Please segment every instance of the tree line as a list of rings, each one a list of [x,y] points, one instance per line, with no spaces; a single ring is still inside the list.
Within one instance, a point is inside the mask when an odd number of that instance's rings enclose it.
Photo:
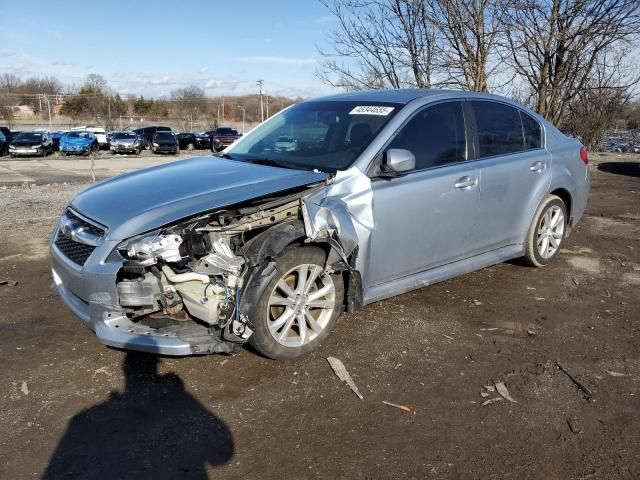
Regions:
[[[195,85],[173,90],[168,96],[160,98],[129,95],[123,98],[119,93],[113,91],[103,76],[96,74],[89,74],[78,88],[66,87],[54,77],[33,78],[22,79],[12,74],[1,74],[0,79],[0,117],[12,127],[16,116],[15,107],[19,105],[28,106],[44,118],[48,118],[50,103],[56,104],[60,103],[59,115],[78,121],[97,123],[108,129],[117,128],[120,124],[121,117],[130,117],[147,121],[157,121],[168,120],[177,121],[184,130],[188,130],[193,123],[204,124],[211,127],[216,127],[227,122],[241,123],[244,119],[247,124],[261,121],[260,98],[256,95],[209,97],[203,89]],[[263,99],[264,109],[271,115],[302,99],[277,96]]]
[[[336,20],[337,25],[327,36],[329,48],[319,52],[325,57],[316,75],[325,83],[346,89],[419,87],[424,88],[452,88],[496,93],[511,97],[530,107],[565,131],[580,137],[586,145],[593,147],[598,143],[615,118],[622,116],[626,106],[632,98],[640,76],[637,54],[640,36],[640,2],[636,0],[319,0]]]

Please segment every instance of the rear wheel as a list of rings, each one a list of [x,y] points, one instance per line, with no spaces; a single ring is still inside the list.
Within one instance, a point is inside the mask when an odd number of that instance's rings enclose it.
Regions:
[[[548,195],[539,206],[531,226],[528,233],[525,252],[525,260],[530,266],[541,267],[547,265],[558,255],[565,234],[567,222],[567,211],[564,202],[558,197],[554,195]]]
[[[188,144],[186,149],[189,151],[193,151],[195,148],[194,144],[192,143],[190,143]]]
[[[333,328],[342,310],[344,291],[342,276],[325,273],[323,269],[326,261],[326,253],[318,247],[296,247],[287,248],[276,260],[276,274],[263,291],[253,314],[255,331],[249,340],[250,344],[265,356],[276,359],[285,359],[294,358],[309,352],[319,346]]]

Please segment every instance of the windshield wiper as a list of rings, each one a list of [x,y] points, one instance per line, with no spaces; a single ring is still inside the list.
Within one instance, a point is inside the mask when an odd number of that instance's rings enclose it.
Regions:
[[[248,162],[253,163],[264,165],[291,169],[302,170],[313,170],[313,169],[302,165],[290,163],[285,161],[272,159],[268,158],[249,158],[244,160]]]

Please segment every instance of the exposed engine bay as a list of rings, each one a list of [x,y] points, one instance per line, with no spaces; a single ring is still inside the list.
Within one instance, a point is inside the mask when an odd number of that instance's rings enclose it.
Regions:
[[[123,259],[123,267],[116,282],[119,302],[127,318],[151,327],[182,322],[195,322],[207,328],[215,346],[209,352],[235,353],[254,331],[252,312],[265,280],[275,272],[275,257],[291,243],[313,243],[324,246],[327,253],[326,273],[345,275],[347,290],[346,309],[351,311],[361,306],[361,285],[359,273],[354,268],[358,249],[351,244],[347,252],[343,247],[337,230],[318,227],[310,217],[304,201],[318,188],[311,187],[275,198],[262,198],[239,206],[200,215],[157,231],[133,238],[120,245],[118,252]]]

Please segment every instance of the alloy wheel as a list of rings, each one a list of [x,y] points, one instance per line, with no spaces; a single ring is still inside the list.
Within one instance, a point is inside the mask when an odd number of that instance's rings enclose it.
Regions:
[[[330,322],[335,308],[336,295],[334,282],[330,275],[323,272],[323,267],[313,264],[302,264],[290,270],[280,278],[270,295],[267,306],[267,323],[270,334],[279,343],[287,347],[298,347],[308,344],[320,335]]]
[[[559,248],[564,235],[565,223],[563,210],[558,206],[554,205],[547,209],[541,218],[539,223],[537,232],[536,243],[539,255],[545,259],[551,258]]]

